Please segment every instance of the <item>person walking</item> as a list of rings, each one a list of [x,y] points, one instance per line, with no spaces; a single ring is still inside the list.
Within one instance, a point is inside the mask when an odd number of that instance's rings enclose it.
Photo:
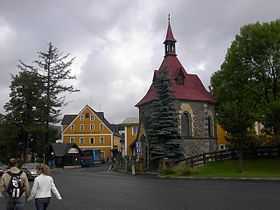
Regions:
[[[50,170],[48,166],[44,164],[40,164],[37,168],[38,171],[40,175],[39,176],[35,178],[30,197],[28,199],[29,201],[35,198],[35,205],[37,210],[46,210],[50,202],[51,196],[52,198],[52,192],[56,197],[57,199],[61,200],[62,198],[59,192],[56,187],[53,179],[50,175]]]
[[[14,157],[9,160],[9,168],[7,172],[5,172],[1,178],[0,183],[0,191],[3,195],[6,200],[6,209],[9,210],[24,210],[24,205],[25,207],[26,200],[30,193],[29,183],[28,180],[27,175],[23,171],[19,169],[17,165],[18,165],[17,161]]]

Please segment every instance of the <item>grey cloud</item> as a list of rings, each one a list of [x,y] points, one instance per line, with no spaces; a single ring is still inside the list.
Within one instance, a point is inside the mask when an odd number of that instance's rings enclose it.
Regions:
[[[134,106],[144,95],[149,87],[153,76],[153,70],[157,69],[163,60],[163,41],[165,36],[167,23],[167,15],[170,11],[173,31],[177,40],[177,55],[189,73],[197,73],[207,88],[211,74],[217,70],[223,61],[226,51],[234,37],[238,33],[241,26],[258,21],[268,21],[279,18],[280,3],[276,0],[267,1],[257,0],[244,0],[230,1],[216,0],[212,1],[190,0],[175,0],[171,2],[156,0],[152,1],[146,0],[131,1],[127,0],[119,1],[112,0],[94,1],[85,0],[81,1],[39,1],[31,0],[23,2],[0,0],[0,31],[9,28],[10,34],[0,36],[0,103],[2,107],[8,99],[10,80],[10,74],[17,72],[16,66],[19,58],[29,63],[35,58],[37,51],[46,49],[48,41],[52,41],[62,52],[70,52],[76,59],[73,69],[78,79],[74,84],[82,91],[67,95],[68,105],[63,109],[63,113],[76,113],[86,104],[92,105],[97,111],[104,111],[107,118],[112,122],[117,123],[130,116],[137,116],[137,110]],[[4,36],[6,40],[1,42]]]

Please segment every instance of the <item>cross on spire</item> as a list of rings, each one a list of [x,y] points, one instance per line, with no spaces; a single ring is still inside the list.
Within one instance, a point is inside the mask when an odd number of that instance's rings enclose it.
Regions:
[[[170,12],[168,15],[168,24],[170,24]]]

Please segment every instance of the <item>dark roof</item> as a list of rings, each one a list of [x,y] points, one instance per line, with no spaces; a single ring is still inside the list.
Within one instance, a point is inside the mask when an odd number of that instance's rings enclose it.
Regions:
[[[69,115],[64,115],[63,120],[62,118],[62,123],[60,124],[64,125],[68,125],[74,120],[77,115],[71,114]]]
[[[113,130],[113,129],[111,125],[104,116],[104,112],[95,112],[98,116],[105,124],[112,132]]]
[[[80,149],[74,144],[67,144],[57,143],[53,143],[51,144],[52,150],[55,154],[56,157],[62,157],[68,152],[70,148],[75,148]]]
[[[168,23],[168,27],[165,40],[164,43],[166,43],[168,41],[176,42],[176,39],[174,38],[170,23]]]
[[[120,130],[124,130],[124,125],[122,124],[111,124],[112,127],[114,132],[119,132]]]
[[[188,74],[176,56],[172,55],[166,55],[164,58],[162,63],[159,69],[154,71],[154,80],[160,71],[167,71],[167,75],[171,82],[171,89],[173,93],[175,98],[179,100],[198,101],[211,103],[215,103],[215,99],[205,88],[203,84],[197,75],[193,74]],[[150,102],[157,98],[156,91],[152,83],[146,95],[135,105],[138,107]],[[174,39],[171,28],[169,23],[168,30],[166,40],[172,41]],[[175,80],[176,80],[179,74],[183,75],[184,80],[184,84],[177,84]]]
[[[88,106],[104,123],[110,130],[116,134],[116,132],[115,132],[113,127],[104,116],[104,112],[97,112],[93,110],[90,106]],[[62,122],[62,125],[67,126],[77,117],[77,114],[71,114],[69,115],[64,115]]]
[[[72,114],[68,115],[64,115],[63,119],[62,120],[62,125],[69,125],[77,116],[77,114]],[[111,126],[109,122],[105,119],[104,114],[103,112],[96,112],[93,110],[100,119],[111,129]]]

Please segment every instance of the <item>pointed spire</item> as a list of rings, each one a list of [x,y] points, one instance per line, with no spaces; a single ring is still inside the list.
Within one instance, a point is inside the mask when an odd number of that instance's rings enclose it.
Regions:
[[[172,28],[171,30],[170,18],[170,14],[168,14],[168,26],[166,36],[164,43],[167,41],[171,41],[176,42],[176,40],[173,35]]]
[[[170,56],[168,55],[176,56],[176,49],[175,45],[176,41],[173,35],[170,22],[170,13],[168,16],[168,25],[166,37],[164,42],[165,48],[165,56]]]

